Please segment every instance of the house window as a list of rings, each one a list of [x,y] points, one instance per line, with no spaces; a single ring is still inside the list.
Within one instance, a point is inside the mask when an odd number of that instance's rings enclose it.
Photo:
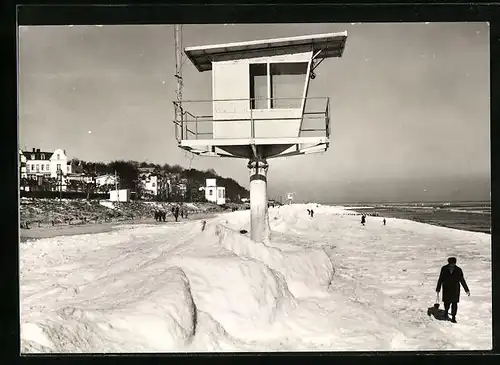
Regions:
[[[41,160],[45,160],[45,155],[43,154],[41,154]]]
[[[297,62],[293,63],[274,63],[270,64],[271,108],[300,108],[302,104],[303,93],[304,91],[305,75],[307,74],[308,66],[308,62]]]
[[[39,172],[40,170],[40,165],[38,164],[36,164],[36,171]]]
[[[153,189],[155,187],[155,183],[153,181],[152,185]]]
[[[44,169],[45,165],[43,163],[41,166],[41,170],[44,171]]]
[[[219,192],[219,198],[222,199],[223,197],[223,190],[219,190],[218,194]]]
[[[61,164],[57,164],[57,170],[61,170]]]
[[[213,190],[211,189],[209,189],[209,196],[212,196],[213,194]]]
[[[60,154],[56,154],[58,155],[56,157],[58,161],[60,158]]]
[[[47,171],[50,170],[50,165],[48,164],[46,164],[46,169]]]
[[[31,154],[31,160],[35,160],[35,154]]]
[[[267,68],[267,63],[260,63],[258,64],[250,64],[249,70],[250,74],[250,105],[251,109],[266,109],[268,106],[268,97]]]

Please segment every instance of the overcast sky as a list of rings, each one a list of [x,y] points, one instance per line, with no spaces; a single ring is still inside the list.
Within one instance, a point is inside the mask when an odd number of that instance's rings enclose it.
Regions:
[[[342,59],[326,59],[316,70],[317,77],[311,81],[309,96],[330,96],[332,110],[330,147],[327,153],[270,160],[268,191],[271,198],[294,191],[298,201],[347,202],[430,200],[488,200],[490,190],[490,147],[489,32],[487,23],[439,23],[359,24],[185,25],[183,29],[184,47],[239,41],[341,31],[348,30],[347,45]],[[86,160],[103,161],[126,159],[174,164],[201,169],[214,168],[220,175],[231,177],[248,188],[247,161],[190,156],[178,147],[174,137],[172,101],[175,97],[175,58],[173,42],[173,25],[144,26],[79,26],[21,27],[19,35],[19,136],[20,148],[66,149],[68,155]],[[184,99],[211,99],[211,72],[199,73],[188,60],[184,67]]]

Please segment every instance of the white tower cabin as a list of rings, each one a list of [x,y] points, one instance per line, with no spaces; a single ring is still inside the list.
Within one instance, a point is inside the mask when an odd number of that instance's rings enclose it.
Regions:
[[[250,173],[251,238],[256,241],[265,241],[270,237],[267,207],[267,159],[279,157],[326,151],[329,143],[330,125],[330,106],[328,97],[308,98],[309,81],[315,78],[314,70],[325,59],[342,56],[346,44],[347,32],[323,34],[184,48],[184,53],[200,72],[212,71],[212,100],[200,101],[174,101],[175,113],[176,137],[181,148],[199,155],[240,158],[247,159]]]

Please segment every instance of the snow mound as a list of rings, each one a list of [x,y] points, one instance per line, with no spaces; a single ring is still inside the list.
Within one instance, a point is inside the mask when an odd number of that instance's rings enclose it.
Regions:
[[[102,282],[96,281],[79,292],[79,297],[91,298],[91,306],[74,300],[68,302],[48,318],[34,322],[23,323],[21,327],[21,336],[24,340],[22,352],[38,351],[43,348],[56,352],[117,352],[172,351],[188,344],[194,335],[196,323],[196,311],[192,297],[188,280],[184,272],[179,267],[171,267],[155,273],[142,274],[132,273],[114,281],[114,285],[107,285],[105,294],[96,295]],[[135,281],[135,289],[129,287]]]
[[[169,255],[168,264],[181,267],[189,278],[194,300],[198,309],[210,315],[213,320],[220,324],[229,335],[240,338],[255,338],[264,335],[270,331],[275,320],[295,306],[295,299],[289,290],[285,279],[281,273],[272,269],[264,263],[251,257],[242,257],[226,249],[220,245],[221,233],[219,226],[211,226],[188,243],[171,251]],[[245,328],[245,332],[241,334],[241,328]]]
[[[282,274],[288,284],[291,292],[298,297],[306,295],[311,295],[315,291],[320,293],[327,290],[333,278],[334,270],[332,263],[326,253],[321,249],[284,250],[261,243],[253,242],[250,238],[243,236],[237,232],[222,225],[217,225],[214,229],[219,238],[219,243],[224,247],[239,256],[253,259],[263,263],[270,268]]]

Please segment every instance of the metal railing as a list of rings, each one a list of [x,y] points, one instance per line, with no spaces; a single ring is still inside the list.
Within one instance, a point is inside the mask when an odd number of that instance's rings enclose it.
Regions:
[[[237,125],[242,135],[237,138],[256,138],[256,125],[261,127],[263,122],[279,122],[282,129],[282,122],[300,123],[299,135],[297,136],[296,129],[293,136],[278,132],[279,137],[304,137],[322,136],[329,137],[330,133],[330,101],[328,97],[310,97],[306,98],[285,98],[229,99],[174,101],[174,118],[175,134],[177,141],[188,140],[207,140],[214,139],[214,123],[230,122],[232,126]],[[255,101],[266,101],[267,105],[279,102],[280,107],[276,107],[257,109],[252,109],[250,105],[254,105]],[[214,111],[217,116],[214,118]],[[281,109],[282,113],[278,113]]]

